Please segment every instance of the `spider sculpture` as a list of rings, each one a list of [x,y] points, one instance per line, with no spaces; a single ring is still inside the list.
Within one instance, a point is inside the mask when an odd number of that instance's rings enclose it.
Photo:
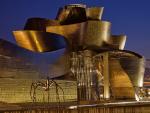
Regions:
[[[57,82],[52,79],[48,79],[50,78],[48,76],[45,83],[44,83],[40,81],[34,82],[31,84],[30,95],[33,102],[36,102],[37,101],[36,96],[36,90],[40,88],[40,89],[44,89],[44,91],[47,91],[48,95],[47,99],[49,103],[49,98],[50,98],[49,94],[50,88],[51,87],[55,86],[56,96],[56,101],[59,102],[60,102],[59,92],[59,88],[62,92],[63,94],[63,102],[65,100],[64,97],[64,93],[63,89]]]

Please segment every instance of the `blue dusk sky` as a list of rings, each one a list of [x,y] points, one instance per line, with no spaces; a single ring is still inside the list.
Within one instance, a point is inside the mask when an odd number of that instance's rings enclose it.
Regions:
[[[27,18],[36,17],[47,18],[54,19],[56,16],[59,7],[63,6],[67,4],[75,4],[80,3],[85,4],[90,7],[91,6],[95,6],[104,7],[103,20],[111,21],[112,25],[112,34],[126,34],[127,36],[127,40],[125,49],[137,52],[141,54],[147,58],[150,58],[150,0],[0,0],[0,38],[2,38],[12,42],[15,43],[15,41],[12,35],[12,31],[15,30],[23,29],[25,23],[27,19]]]

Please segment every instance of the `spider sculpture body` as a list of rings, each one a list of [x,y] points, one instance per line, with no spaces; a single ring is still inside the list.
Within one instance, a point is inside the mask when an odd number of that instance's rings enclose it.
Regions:
[[[48,94],[47,99],[49,103],[50,94],[49,93],[51,92],[49,92],[52,86],[53,87],[54,86],[55,87],[56,97],[56,101],[59,102],[60,102],[59,90],[61,90],[63,95],[63,100],[65,100],[64,97],[64,91],[62,87],[54,80],[53,79],[49,79],[49,78],[48,76],[45,83],[44,83],[41,81],[33,82],[31,85],[30,95],[33,102],[36,102],[37,101],[36,94],[37,89],[43,89],[44,92],[45,90]]]

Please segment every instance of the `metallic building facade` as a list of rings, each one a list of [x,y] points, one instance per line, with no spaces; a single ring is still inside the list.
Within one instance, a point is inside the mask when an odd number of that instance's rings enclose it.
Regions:
[[[4,79],[12,79],[17,81],[20,79],[27,82],[24,86],[26,90],[22,95],[25,95],[30,92],[29,86],[33,86],[34,91],[38,87],[43,90],[36,98],[35,91],[31,99],[25,98],[13,100],[16,96],[10,98],[13,98],[11,102],[29,102],[33,100],[35,102],[45,102],[49,101],[49,94],[45,94],[47,90],[50,91],[51,83],[61,89],[64,89],[65,94],[60,94],[61,98],[63,95],[74,95],[70,97],[66,96],[66,100],[89,101],[94,101],[117,100],[122,100],[126,99],[131,100],[141,99],[140,88],[143,87],[144,67],[144,57],[132,51],[124,50],[126,39],[126,35],[115,35],[111,34],[111,22],[101,20],[102,15],[104,7],[91,7],[89,8],[82,4],[72,4],[60,8],[55,20],[51,20],[42,18],[29,18],[27,21],[23,30],[13,31],[14,37],[16,40],[18,46],[12,44],[4,41],[4,42],[8,44],[9,49],[5,48],[3,44],[1,46],[2,50],[4,48],[3,52],[1,52],[1,67],[0,71],[3,73],[0,77]],[[64,53],[61,55],[54,61],[50,60],[51,53],[57,50],[64,49],[65,47]],[[63,76],[64,81],[58,84],[52,79],[50,80],[49,78],[58,78],[60,77]],[[66,83],[66,79],[71,79],[77,82],[72,82]],[[9,103],[11,99],[6,98],[2,101]],[[54,95],[57,95],[57,89],[53,91]],[[72,86],[72,89],[68,90],[68,86]],[[8,93],[3,90],[4,94]],[[6,88],[9,86],[3,86]],[[56,96],[57,99],[55,101],[59,98]],[[10,46],[14,46],[14,48]],[[37,98],[41,98],[38,100]]]

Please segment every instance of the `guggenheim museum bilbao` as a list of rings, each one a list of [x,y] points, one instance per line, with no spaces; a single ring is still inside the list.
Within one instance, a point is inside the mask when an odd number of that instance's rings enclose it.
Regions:
[[[15,31],[13,31],[14,38],[16,39],[17,45],[2,39],[0,39],[0,103],[27,103],[36,102],[40,103],[51,102],[70,102],[74,101],[79,102],[94,102],[117,101],[125,100],[138,101],[149,100],[149,89],[143,88],[145,65],[145,61],[143,56],[135,52],[128,50],[124,50],[126,39],[126,35],[120,34],[115,35],[111,33],[111,22],[101,20],[103,11],[103,7],[86,7],[86,5],[80,4],[70,4],[72,5],[67,5],[59,9],[57,14],[56,19],[34,18],[29,18],[25,24],[24,29]],[[56,50],[57,52],[62,54],[55,55]]]

